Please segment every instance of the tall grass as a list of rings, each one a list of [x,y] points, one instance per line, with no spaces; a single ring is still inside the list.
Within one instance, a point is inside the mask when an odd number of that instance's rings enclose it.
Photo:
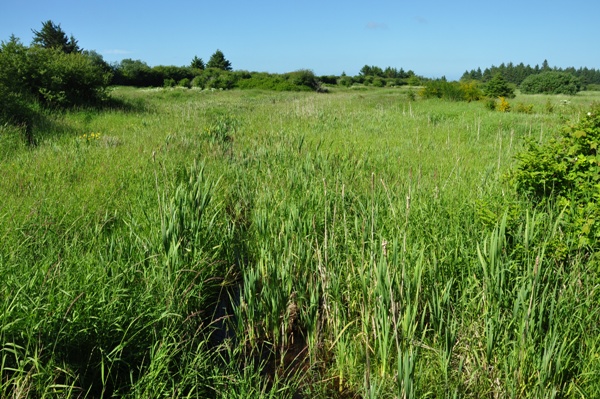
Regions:
[[[2,397],[161,397],[592,397],[600,393],[597,266],[587,258],[573,257],[567,263],[554,253],[563,240],[561,210],[553,207],[531,211],[501,179],[526,136],[546,141],[566,118],[576,118],[588,98],[558,104],[553,114],[538,106],[556,98],[516,98],[536,103],[533,114],[506,114],[487,111],[482,104],[409,99],[401,90],[342,91],[323,95],[309,93],[213,92],[117,89],[114,94],[137,106],[105,112],[81,110],[55,116],[54,126],[68,126],[63,132],[51,131],[33,150],[18,146],[18,135],[2,130],[2,141],[13,143],[14,151],[2,156],[0,275],[4,284],[0,290],[0,391]]]

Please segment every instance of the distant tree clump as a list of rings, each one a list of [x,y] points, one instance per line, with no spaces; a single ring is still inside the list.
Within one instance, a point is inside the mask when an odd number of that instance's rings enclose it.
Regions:
[[[577,69],[573,67],[562,68],[556,67],[551,67],[548,61],[544,60],[541,66],[540,65],[530,66],[523,63],[515,64],[511,62],[497,66],[492,66],[483,71],[479,68],[467,71],[462,75],[461,80],[477,80],[483,82],[488,82],[499,72],[507,82],[519,86],[529,76],[551,71],[568,73],[578,78],[580,82],[582,89],[593,90],[597,89],[595,85],[600,85],[600,70],[586,67],[581,67]]]
[[[494,98],[504,97],[507,98],[514,98],[515,96],[514,89],[509,85],[501,74],[497,73],[486,85],[484,89],[484,92],[486,96]]]
[[[531,75],[522,82],[520,87],[522,92],[526,94],[558,94],[575,95],[581,88],[580,80],[571,74],[570,73],[554,71],[547,71],[535,75]]]
[[[231,62],[227,60],[221,50],[217,50],[210,58],[206,66],[208,68],[212,68],[219,69],[227,71],[231,71],[232,69]]]

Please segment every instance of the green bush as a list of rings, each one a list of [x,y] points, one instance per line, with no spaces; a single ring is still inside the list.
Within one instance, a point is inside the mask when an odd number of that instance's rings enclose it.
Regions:
[[[518,164],[511,176],[518,192],[537,202],[547,199],[554,199],[568,208],[567,217],[580,245],[593,245],[597,248],[600,237],[600,155],[598,151],[600,144],[600,105],[595,105],[579,122],[565,126],[559,138],[551,140],[544,144],[530,142],[527,150],[517,156]]]
[[[489,98],[483,103],[485,104],[485,108],[491,111],[495,111],[497,106],[496,101],[494,98]]]
[[[472,86],[463,84],[456,82],[449,82],[442,79],[440,80],[433,80],[426,83],[420,91],[420,95],[424,98],[439,98],[454,101],[468,101],[477,96],[476,92]]]
[[[514,109],[515,111],[516,112],[528,114],[532,114],[533,112],[534,105],[532,104],[530,104],[518,103]]]
[[[383,87],[387,84],[386,83],[382,78],[378,77],[374,77],[372,82],[371,84],[375,87]]]
[[[514,90],[506,81],[500,73],[497,73],[486,85],[484,89],[484,94],[489,97],[496,98],[502,97],[509,98],[514,98],[515,96]]]
[[[105,72],[88,57],[80,53],[65,53],[58,49],[48,49],[33,47],[28,51],[32,66],[31,75],[21,77],[25,80],[31,79],[33,91],[45,105],[63,107],[87,104],[94,104],[105,99],[107,94],[106,89],[110,80],[110,74]]]
[[[191,86],[191,80],[188,78],[184,78],[180,80],[177,85],[181,87],[190,88]]]
[[[82,53],[65,53],[61,50],[56,48],[45,48],[36,46],[28,48],[21,44],[14,36],[8,43],[3,42],[0,51],[0,85],[5,99],[9,98],[17,104],[30,102],[33,97],[45,105],[55,107],[67,107],[85,104],[94,104],[106,98],[106,89],[110,80],[110,74],[101,67],[94,58]]]
[[[459,84],[460,90],[462,91],[464,100],[468,102],[480,100],[483,96],[483,93],[476,81],[472,80],[473,81],[461,82]]]
[[[123,85],[141,87],[153,86],[157,87],[164,83],[165,77],[157,73],[155,69],[151,68],[144,62],[140,60],[124,59],[114,68],[114,76],[112,80],[112,84],[119,85]]]
[[[600,84],[589,84],[586,86],[586,90],[589,91],[600,91]]]
[[[341,76],[338,81],[338,85],[340,85],[346,87],[350,87],[353,83],[353,78],[349,76]]]
[[[529,76],[520,84],[521,91],[526,94],[560,94],[575,95],[581,88],[581,84],[578,78],[568,73],[553,71],[549,71]]]
[[[13,36],[8,42],[2,42],[0,49],[0,123],[6,123],[29,126],[34,118],[36,111],[36,98],[33,94],[32,86],[24,79],[31,69],[28,58],[27,49],[18,39]]]
[[[242,89],[258,89],[280,91],[322,91],[323,89],[319,81],[312,71],[308,70],[301,70],[284,74],[257,73],[244,73],[235,80],[235,87]]]

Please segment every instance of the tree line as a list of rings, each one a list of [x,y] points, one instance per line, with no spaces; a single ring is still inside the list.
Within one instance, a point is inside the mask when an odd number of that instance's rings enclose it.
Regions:
[[[480,81],[485,83],[491,80],[495,75],[500,74],[506,81],[519,87],[529,76],[547,72],[558,72],[567,73],[579,79],[582,87],[590,88],[590,85],[600,85],[600,70],[592,68],[582,67],[576,69],[575,67],[562,68],[556,67],[550,67],[548,61],[544,60],[541,66],[539,64],[532,67],[523,63],[515,64],[511,62],[507,63],[503,63],[498,66],[493,66],[486,68],[482,71],[481,68],[473,69],[469,71],[465,71],[460,80],[473,80]]]
[[[552,93],[574,94],[583,87],[591,88],[596,84],[600,89],[600,70],[584,68],[551,68],[546,60],[541,67],[510,63],[487,68],[483,71],[479,68],[464,73],[460,82],[447,82],[445,78],[434,80],[417,75],[412,70],[364,65],[356,76],[342,75],[317,76],[310,70],[305,69],[283,74],[234,70],[231,63],[221,50],[216,50],[207,62],[195,55],[187,66],[150,66],[141,60],[127,59],[110,65],[95,51],[82,49],[75,38],[66,34],[60,25],[49,20],[44,22],[40,30],[32,30],[34,35],[31,44],[27,46],[14,36],[0,44],[0,122],[24,126],[28,131],[43,109],[102,104],[108,100],[108,86],[121,85],[143,87],[181,87],[205,89],[257,89],[287,91],[327,91],[327,85],[351,86],[356,84],[376,87],[409,85],[414,86],[425,86],[426,97],[440,97],[473,101],[485,95],[491,96],[486,87],[497,86],[493,78],[500,75],[506,83],[521,87],[522,92],[538,92],[553,87]]]

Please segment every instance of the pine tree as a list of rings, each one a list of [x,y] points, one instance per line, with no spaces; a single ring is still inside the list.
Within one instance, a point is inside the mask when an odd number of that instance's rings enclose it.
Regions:
[[[68,54],[71,53],[80,53],[81,51],[77,43],[77,40],[72,35],[69,39],[60,26],[60,24],[56,25],[50,20],[42,23],[42,29],[38,31],[32,29],[34,36],[32,43],[33,45],[37,45],[46,48],[57,48]]]
[[[195,69],[205,70],[205,65],[203,60],[202,59],[195,56],[192,61],[191,63],[191,67]]]
[[[206,65],[207,68],[214,68],[228,71],[232,70],[231,62],[225,59],[223,52],[221,50],[217,50],[211,57]]]

